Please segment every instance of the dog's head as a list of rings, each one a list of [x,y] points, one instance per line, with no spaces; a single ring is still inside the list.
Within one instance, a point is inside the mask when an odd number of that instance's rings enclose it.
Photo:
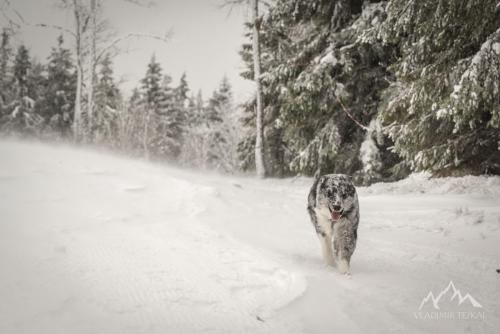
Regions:
[[[350,211],[357,201],[357,197],[354,185],[352,183],[350,176],[339,174],[329,174],[321,177],[318,182],[317,202],[318,206],[328,209],[332,221],[337,221]]]

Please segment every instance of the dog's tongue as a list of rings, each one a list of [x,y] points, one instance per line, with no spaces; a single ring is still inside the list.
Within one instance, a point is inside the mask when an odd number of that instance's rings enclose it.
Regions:
[[[341,213],[336,211],[332,211],[331,213],[331,217],[333,221],[336,221],[340,219],[341,217]]]

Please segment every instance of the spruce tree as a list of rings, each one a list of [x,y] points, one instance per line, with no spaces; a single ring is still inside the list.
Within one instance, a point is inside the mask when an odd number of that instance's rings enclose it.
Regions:
[[[47,73],[47,81],[45,94],[41,102],[41,115],[45,118],[51,129],[61,137],[68,138],[71,136],[71,127],[73,119],[76,83],[75,69],[73,63],[70,50],[64,47],[64,40],[62,35],[57,38],[57,46],[52,48],[51,52],[48,58]]]
[[[201,89],[197,92],[195,104],[197,118],[198,122],[203,122],[203,118],[205,106],[205,103],[203,99],[203,94]]]
[[[196,100],[196,96],[192,95],[188,97],[188,99],[186,109],[186,128],[194,126],[198,123],[198,116],[197,109],[198,111]]]
[[[18,99],[23,97],[28,96],[29,83],[28,78],[31,68],[31,62],[29,52],[25,45],[20,45],[17,51],[14,62],[13,71],[13,82],[15,89],[15,94]]]
[[[145,105],[149,111],[156,113],[160,113],[165,108],[166,100],[162,86],[162,80],[164,79],[162,73],[162,69],[160,65],[156,60],[156,57],[153,55],[148,66],[148,68],[144,78],[141,81],[141,88],[144,101]]]
[[[204,119],[207,125],[207,133],[205,142],[206,158],[205,164],[208,168],[215,169],[227,172],[234,171],[237,165],[236,161],[237,135],[235,120],[236,120],[235,113],[236,109],[234,105],[231,86],[226,76],[224,76],[218,88],[214,91],[212,96],[209,100],[205,111],[205,115]]]
[[[181,108],[182,108],[186,107],[186,102],[188,102],[188,96],[189,88],[187,80],[187,76],[186,73],[183,73],[180,79],[179,84],[174,90],[175,97],[176,101]]]
[[[48,81],[47,78],[47,67],[36,59],[32,59],[32,63],[31,68],[28,74],[28,95],[34,102],[33,113],[37,115],[41,122],[39,125],[38,135],[42,137],[53,137],[52,129],[48,125],[48,120],[43,116],[43,112],[45,101],[47,94]]]
[[[141,81],[141,90],[143,110],[145,114],[142,135],[143,135],[142,142],[144,156],[148,159],[151,157],[151,152],[158,140],[157,135],[158,126],[160,115],[166,108],[166,98],[163,90],[161,86],[162,74],[162,70],[160,64],[156,60],[155,56],[153,55],[150,62],[145,76]]]
[[[272,175],[284,175],[292,173],[312,174],[320,167],[323,171],[352,174],[362,168],[358,152],[364,137],[364,128],[356,123],[367,124],[377,115],[378,101],[383,90],[388,85],[386,67],[391,55],[376,39],[376,30],[384,15],[383,3],[365,3],[365,10],[358,1],[324,1],[278,0],[272,4],[261,22],[261,48],[266,57],[262,59],[262,79],[263,103],[266,107],[264,117],[266,148],[265,152],[268,172]],[[242,75],[250,79],[253,75],[251,47],[246,43],[241,52],[243,60],[247,63],[247,70]],[[244,166],[251,166],[249,154],[252,142],[246,137],[240,145],[240,156]],[[248,128],[255,125],[252,107],[253,100],[245,104],[246,114],[242,121]]]
[[[226,76],[224,76],[220,84],[218,89],[214,91],[212,97],[208,100],[208,105],[205,112],[205,120],[211,124],[215,124],[223,121],[222,112],[222,108],[226,105],[232,101],[232,96],[231,87],[228,80]]]
[[[101,62],[99,72],[97,76],[97,83],[95,87],[95,111],[94,128],[91,132],[95,136],[94,141],[116,147],[118,146],[118,139],[119,123],[121,108],[121,96],[119,90],[114,81],[113,74],[112,63],[109,55],[106,55]]]
[[[32,64],[28,49],[23,45],[18,47],[14,61],[12,83],[14,95],[14,99],[9,105],[6,112],[0,120],[0,130],[9,133],[18,133],[30,136],[39,136],[43,126],[43,118],[35,112],[35,100],[28,94],[34,94],[36,90],[33,90],[29,80],[31,74]]]
[[[126,151],[134,155],[140,155],[143,151],[144,125],[146,121],[146,114],[143,103],[143,98],[139,89],[135,87],[127,104],[127,111],[124,141],[126,141],[121,145]]]
[[[181,152],[179,157],[179,161],[182,165],[200,168],[206,168],[206,153],[207,155],[205,144],[207,141],[208,127],[204,117],[204,102],[202,96],[201,90],[199,90],[196,96],[192,95],[189,99],[188,106],[185,111],[186,116],[184,130]]]
[[[12,88],[9,84],[10,79],[9,66],[10,61],[12,56],[12,50],[10,44],[10,40],[11,34],[9,30],[4,28],[2,31],[0,43],[0,117],[5,110],[6,106],[12,98]]]
[[[395,144],[395,149],[416,171],[427,170],[437,175],[493,173],[500,174],[500,154],[498,144],[500,140],[500,17],[496,0],[439,1],[426,0],[410,2],[399,0],[391,0],[387,13],[387,17],[379,34],[386,45],[395,46],[400,56],[391,68],[397,78],[385,95],[386,104],[380,116]]]
[[[167,75],[162,75],[162,68],[153,55],[144,78],[141,82],[142,108],[146,115],[144,123],[143,140],[143,144],[144,152],[146,157],[154,156],[161,159],[173,160],[176,159],[180,152],[180,148],[182,144],[183,124],[184,115],[176,102],[176,96],[174,90],[170,87],[171,77]]]
[[[184,130],[186,116],[184,106],[179,99],[178,90],[171,88],[170,84],[172,80],[170,76],[166,75],[165,74],[162,86],[164,97],[165,95],[165,110],[161,113],[158,126],[158,132],[161,134],[158,138],[157,146],[159,155],[168,160],[176,160],[181,152]]]

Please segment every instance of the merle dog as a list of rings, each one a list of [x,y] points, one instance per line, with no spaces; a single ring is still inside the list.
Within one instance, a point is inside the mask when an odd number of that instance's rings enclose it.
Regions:
[[[344,274],[350,274],[350,259],[355,249],[357,237],[357,231],[359,219],[359,207],[357,195],[355,188],[349,176],[341,174],[331,174],[320,176],[318,171],[315,176],[315,180],[308,196],[308,204],[307,209],[322,246],[323,256],[327,264],[332,266],[336,263],[340,272]]]

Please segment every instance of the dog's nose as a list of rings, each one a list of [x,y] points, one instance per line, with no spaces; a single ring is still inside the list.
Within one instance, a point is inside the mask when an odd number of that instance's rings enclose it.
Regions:
[[[338,205],[334,205],[333,208],[334,211],[340,211],[341,209],[342,208]]]

